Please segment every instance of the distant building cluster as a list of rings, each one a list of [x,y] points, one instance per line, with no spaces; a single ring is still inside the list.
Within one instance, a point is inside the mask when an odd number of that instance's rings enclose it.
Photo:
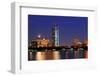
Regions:
[[[49,39],[47,39],[39,37],[40,38],[36,38],[38,39],[32,41],[30,45],[30,47],[38,47],[36,48],[42,47],[46,47],[51,46],[51,43]]]

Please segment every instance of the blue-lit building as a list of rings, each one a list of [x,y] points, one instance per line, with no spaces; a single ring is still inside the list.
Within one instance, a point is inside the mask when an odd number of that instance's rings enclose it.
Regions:
[[[52,46],[59,46],[59,26],[55,24],[52,28]]]

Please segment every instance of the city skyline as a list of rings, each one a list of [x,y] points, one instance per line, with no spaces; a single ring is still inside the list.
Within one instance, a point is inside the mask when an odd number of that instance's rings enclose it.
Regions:
[[[36,35],[40,35],[44,38],[46,38],[50,40],[52,39],[52,26],[56,24],[57,25],[59,26],[59,35],[60,45],[67,45],[65,44],[71,45],[73,39],[75,38],[79,38],[81,42],[82,41],[86,39],[88,39],[88,18],[86,17],[76,17],[72,16],[74,17],[70,16],[49,16],[45,15],[47,16],[41,15],[28,15],[28,41],[29,43],[34,39],[38,36]]]

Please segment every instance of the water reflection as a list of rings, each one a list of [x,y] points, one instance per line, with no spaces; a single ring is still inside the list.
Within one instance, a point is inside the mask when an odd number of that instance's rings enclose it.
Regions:
[[[37,52],[36,55],[36,60],[45,60],[46,59],[46,55],[45,52]]]
[[[81,49],[77,50],[75,50],[71,48],[72,49],[64,50],[66,49],[58,50],[44,50],[40,51],[34,50],[29,50],[28,53],[28,59],[29,61],[34,60],[52,60],[65,59],[71,59],[84,58],[88,58],[88,51],[86,50]]]

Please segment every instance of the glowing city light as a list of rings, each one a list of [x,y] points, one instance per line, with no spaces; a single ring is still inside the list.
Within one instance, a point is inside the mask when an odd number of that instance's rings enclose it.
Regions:
[[[41,35],[39,33],[38,38],[41,38]]]

